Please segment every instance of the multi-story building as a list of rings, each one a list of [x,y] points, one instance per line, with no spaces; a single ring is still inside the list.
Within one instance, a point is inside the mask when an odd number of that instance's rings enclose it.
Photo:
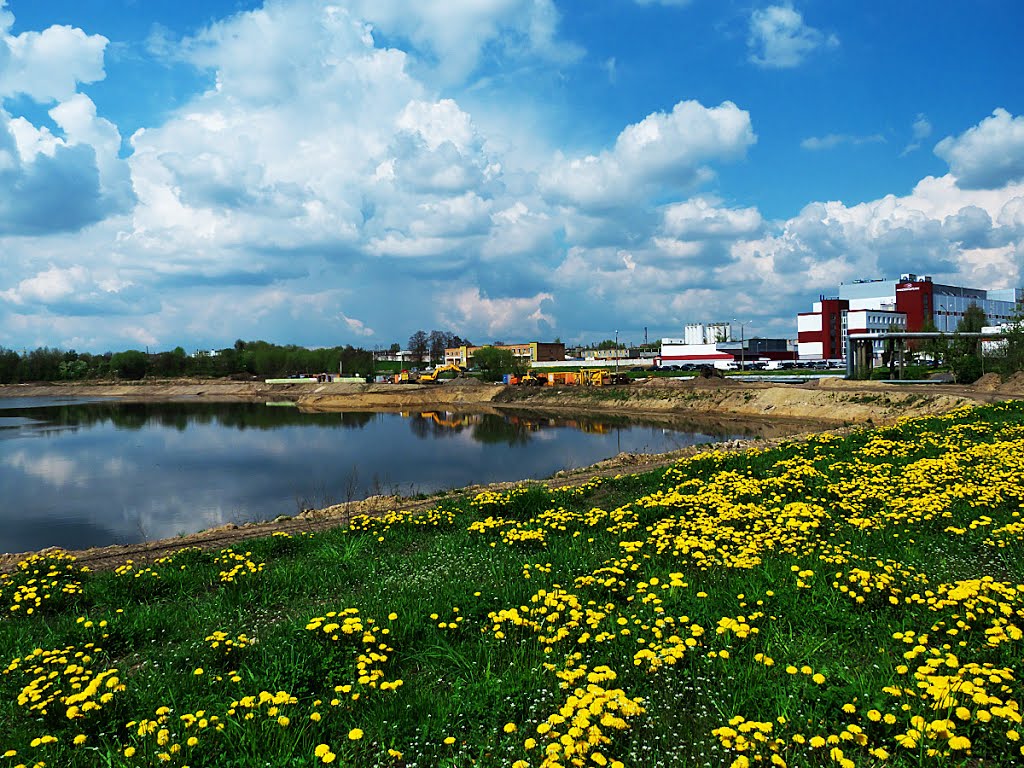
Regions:
[[[837,359],[845,357],[846,333],[898,330],[917,333],[931,326],[942,332],[953,332],[969,307],[974,303],[984,312],[989,322],[995,324],[1009,321],[1017,315],[1024,300],[1024,288],[987,290],[935,283],[931,277],[905,273],[897,280],[876,279],[856,281],[839,285],[839,295],[827,298],[823,296],[813,304],[812,311],[797,315],[799,359]]]
[[[527,363],[565,360],[565,344],[558,342],[551,343],[539,342],[526,342],[524,343],[493,345],[496,349],[510,350],[517,361],[521,363]],[[445,349],[445,363],[459,365],[465,367],[470,364],[470,359],[474,353],[484,347],[463,345],[458,347]]]

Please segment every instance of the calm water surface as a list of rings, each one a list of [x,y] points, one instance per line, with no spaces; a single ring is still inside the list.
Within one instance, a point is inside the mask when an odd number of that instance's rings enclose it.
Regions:
[[[51,546],[75,549],[174,536],[224,524],[261,520],[380,493],[430,492],[476,483],[549,476],[558,470],[589,465],[623,451],[655,453],[741,435],[719,429],[710,434],[609,418],[555,419],[528,414],[382,413],[303,414],[293,407],[247,404],[151,403],[15,398],[0,400],[0,552],[26,551]]]

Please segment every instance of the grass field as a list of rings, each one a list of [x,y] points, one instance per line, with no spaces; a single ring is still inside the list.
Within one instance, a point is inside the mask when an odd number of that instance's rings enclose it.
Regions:
[[[557,492],[537,484],[416,513],[357,519],[349,528],[302,536],[279,535],[220,552],[185,550],[150,566],[127,562],[115,572],[89,573],[60,553],[35,556],[0,581],[0,768],[8,766],[515,766],[1009,766],[1023,764],[1020,706],[1024,613],[1024,406],[1004,404],[737,454],[706,453],[650,474],[623,476]]]

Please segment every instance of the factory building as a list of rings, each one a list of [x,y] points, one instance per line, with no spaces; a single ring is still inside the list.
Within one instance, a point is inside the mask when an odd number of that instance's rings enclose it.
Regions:
[[[986,290],[936,283],[929,277],[906,272],[897,280],[876,279],[855,281],[839,285],[839,296],[829,297],[821,296],[809,312],[797,314],[799,358],[805,360],[838,359],[845,357],[846,334],[850,333],[881,332],[892,330],[919,332],[930,326],[941,332],[953,332],[969,307],[974,303],[984,312],[989,323],[996,324],[1010,321],[1017,315],[1024,300],[1024,290],[1018,288]],[[876,353],[882,349],[876,343]]]
[[[566,357],[565,344],[558,342],[553,343],[537,342],[523,342],[525,343],[491,345],[496,348],[511,351],[517,361],[525,364],[548,361],[564,361]],[[463,345],[458,347],[445,349],[445,364],[453,364],[465,367],[469,367],[471,355],[484,347]]]

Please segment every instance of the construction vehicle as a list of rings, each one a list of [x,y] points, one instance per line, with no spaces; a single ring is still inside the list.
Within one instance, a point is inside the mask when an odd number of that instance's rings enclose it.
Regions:
[[[471,415],[465,414],[460,415],[452,412],[444,412],[443,416],[436,412],[427,411],[419,414],[422,419],[427,419],[431,420],[440,427],[448,429],[457,429],[475,423],[476,417]]]
[[[610,377],[604,369],[585,369],[580,369],[580,383],[586,386],[604,386],[610,383]]]
[[[416,374],[409,371],[410,370],[403,369],[400,373],[394,374],[394,384],[409,384],[416,383],[417,379]]]
[[[548,380],[545,374],[536,375],[531,372],[528,372],[519,379],[519,383],[525,386],[545,386]]]
[[[437,367],[432,371],[423,375],[418,379],[422,383],[438,383],[438,374],[448,371],[456,372],[461,377],[465,372],[463,368],[456,364],[447,364]]]

